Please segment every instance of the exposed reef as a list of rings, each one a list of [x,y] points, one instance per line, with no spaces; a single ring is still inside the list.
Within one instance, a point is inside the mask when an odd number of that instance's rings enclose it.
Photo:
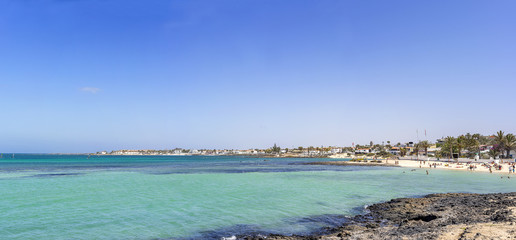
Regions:
[[[255,240],[262,239],[287,240],[311,239],[326,239],[330,240],[345,239],[514,239],[516,235],[516,192],[511,193],[485,194],[450,193],[444,194],[432,194],[419,198],[401,198],[382,203],[375,204],[367,207],[367,213],[350,218],[344,225],[327,230],[323,233],[306,236],[284,236],[278,235],[236,236],[237,239]]]

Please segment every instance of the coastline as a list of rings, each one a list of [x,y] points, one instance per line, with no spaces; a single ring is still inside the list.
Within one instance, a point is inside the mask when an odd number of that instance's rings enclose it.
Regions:
[[[333,165],[340,166],[344,165],[363,166],[381,166],[390,167],[419,168],[430,170],[435,169],[453,170],[477,172],[494,173],[510,175],[516,175],[516,173],[509,173],[509,168],[514,162],[507,161],[503,163],[496,164],[485,160],[476,162],[475,161],[459,162],[460,163],[431,160],[407,160],[409,159],[394,160],[378,159],[380,160],[359,161],[337,161],[317,162],[305,163],[309,165]]]
[[[261,158],[332,158],[331,155],[309,155],[287,154],[279,154],[281,155],[275,154],[188,154],[190,153],[182,154],[95,154],[91,153],[89,154],[75,154],[78,155],[88,155],[111,156],[191,156],[214,157],[221,157],[225,156],[232,157],[240,157]],[[60,155],[58,154],[52,154],[55,155]],[[63,155],[68,155],[67,153]]]
[[[349,222],[337,228],[328,229],[324,232],[306,236],[286,236],[280,235],[258,236],[238,236],[237,239],[256,240],[262,239],[285,240],[300,240],[325,239],[329,240],[346,239],[437,239],[441,240],[464,239],[513,239],[516,232],[516,192],[506,193],[474,194],[466,193],[450,193],[432,194],[421,197],[393,199],[387,202],[377,203],[366,207],[366,213],[349,218]],[[501,170],[494,169],[494,162],[461,162],[423,161],[405,159],[401,160],[383,160],[355,161],[335,161],[302,163],[308,165],[363,166],[374,166],[432,169],[438,169],[490,173],[488,166],[492,166],[491,173],[504,174],[510,176],[509,168],[514,162],[508,162],[497,164]]]
[[[403,198],[393,199],[387,202],[374,204],[366,208],[368,212],[350,218],[348,223],[333,229],[329,229],[326,233],[307,236],[283,236],[279,235],[257,236],[238,236],[225,239],[235,239],[258,240],[266,239],[281,240],[300,240],[325,239],[329,240],[346,239],[437,239],[441,240],[462,239],[512,239],[516,231],[516,192],[508,193],[479,194],[457,193],[430,194],[419,198]]]

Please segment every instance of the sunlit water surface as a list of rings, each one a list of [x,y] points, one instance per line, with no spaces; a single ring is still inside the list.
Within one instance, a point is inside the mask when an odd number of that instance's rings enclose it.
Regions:
[[[516,178],[499,178],[506,175],[455,171],[430,170],[429,176],[422,170],[411,171],[404,168],[334,166],[315,166],[298,164],[322,159],[273,159],[238,157],[115,156],[25,155],[20,154],[12,155],[4,154],[0,160],[0,235],[2,239],[202,239],[243,234],[271,233],[290,234],[306,234],[328,226],[334,226],[344,221],[343,217],[361,213],[365,205],[400,197],[419,196],[430,193],[451,192],[472,192],[477,193],[510,192],[516,190]]]

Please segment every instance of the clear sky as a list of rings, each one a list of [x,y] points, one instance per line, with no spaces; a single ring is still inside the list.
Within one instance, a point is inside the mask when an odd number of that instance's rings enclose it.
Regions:
[[[422,140],[425,128],[431,141],[443,136],[478,132],[486,135],[499,130],[516,133],[516,1],[476,1],[318,0],[204,0],[173,1],[85,0],[0,0],[0,152],[90,152],[119,149],[220,148],[266,148],[276,143],[282,147],[342,145],[385,141],[400,142],[416,140],[417,129]]]

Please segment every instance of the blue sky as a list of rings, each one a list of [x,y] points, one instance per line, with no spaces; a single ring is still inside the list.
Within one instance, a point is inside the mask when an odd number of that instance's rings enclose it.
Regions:
[[[415,140],[417,128],[422,139],[425,128],[430,140],[443,136],[474,132],[489,134],[499,130],[515,133],[516,71],[516,1],[348,1],[320,0],[304,1],[234,0],[220,1],[34,0],[2,0],[0,4],[0,88],[2,92],[0,126],[0,152],[88,152],[119,149],[216,148],[264,148],[276,143],[282,147],[342,145],[385,141],[400,142]]]

